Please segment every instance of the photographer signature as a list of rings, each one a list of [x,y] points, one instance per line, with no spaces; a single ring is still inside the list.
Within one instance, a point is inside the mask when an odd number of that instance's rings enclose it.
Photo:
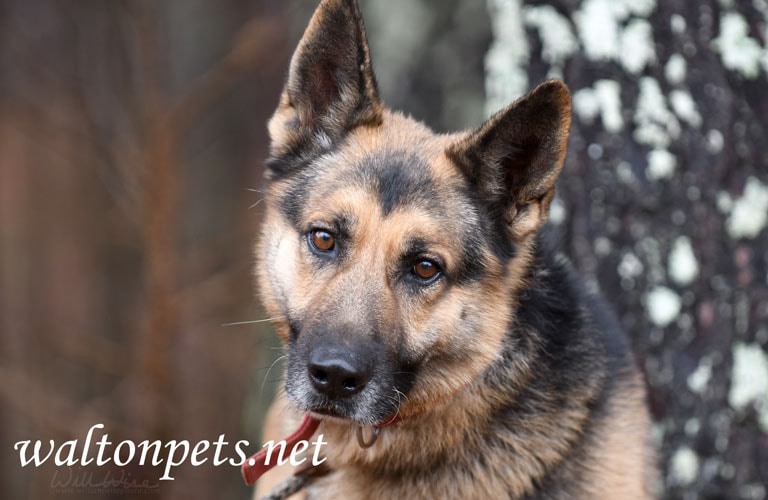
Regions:
[[[69,468],[62,472],[62,469],[57,469],[54,473],[50,486],[53,489],[66,488],[81,488],[110,489],[119,488],[128,490],[149,489],[158,489],[160,486],[159,482],[152,483],[148,480],[137,481],[124,471],[120,471],[119,476],[111,471],[107,471],[103,479],[99,481],[94,479],[94,473],[90,471],[74,472]]]

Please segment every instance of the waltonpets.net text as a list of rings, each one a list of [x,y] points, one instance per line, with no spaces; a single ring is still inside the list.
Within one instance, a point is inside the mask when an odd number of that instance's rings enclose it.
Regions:
[[[95,462],[95,466],[103,466],[111,462],[118,466],[125,466],[138,459],[138,465],[143,466],[148,463],[147,459],[151,452],[151,465],[156,467],[165,464],[164,473],[159,480],[173,480],[171,473],[173,468],[183,464],[188,458],[192,466],[202,466],[212,457],[211,464],[216,467],[226,464],[240,468],[247,458],[246,449],[250,447],[248,440],[239,440],[234,443],[234,453],[236,457],[229,458],[226,452],[230,444],[222,433],[215,442],[205,440],[199,441],[193,445],[187,440],[171,440],[164,444],[158,440],[153,441],[145,440],[138,443],[128,440],[121,441],[113,447],[108,434],[104,433],[95,444],[96,450],[92,450],[95,429],[104,429],[104,424],[95,424],[89,430],[78,455],[79,439],[70,440],[57,445],[53,439],[44,447],[42,440],[27,440],[15,442],[14,449],[19,452],[20,463],[23,468],[33,463],[35,467],[42,466],[52,455],[55,466],[86,466]],[[269,441],[262,446],[268,448],[266,461],[268,465],[274,457],[279,466],[289,462],[295,467],[303,463],[309,458],[302,452],[314,446],[311,463],[316,466],[324,462],[327,458],[320,458],[322,446],[327,444],[320,433],[315,441],[300,443],[288,457],[284,457],[286,445],[285,441]]]

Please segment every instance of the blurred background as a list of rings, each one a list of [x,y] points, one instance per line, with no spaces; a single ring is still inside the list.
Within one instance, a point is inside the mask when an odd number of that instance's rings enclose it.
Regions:
[[[259,226],[263,162],[267,153],[265,123],[276,104],[292,51],[317,2],[308,0],[124,0],[0,0],[0,497],[9,498],[90,497],[249,498],[236,467],[183,466],[153,491],[56,487],[55,467],[21,468],[12,443],[27,439],[82,440],[93,423],[104,423],[111,441],[157,439],[215,440],[220,434],[257,443],[262,419],[282,370],[274,337],[266,324],[222,325],[265,318],[254,296],[252,245]],[[668,499],[765,498],[768,479],[768,19],[767,0],[564,0],[544,2],[525,0],[361,0],[383,99],[442,131],[472,126],[548,77],[563,78],[574,94],[574,121],[567,160],[551,215],[565,250],[593,287],[604,292],[630,334],[646,374]],[[130,466],[110,469],[113,476],[155,482],[161,471]],[[76,472],[101,480],[109,467]]]

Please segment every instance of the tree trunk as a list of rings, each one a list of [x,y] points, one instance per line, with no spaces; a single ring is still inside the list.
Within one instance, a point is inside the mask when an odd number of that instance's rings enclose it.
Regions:
[[[565,249],[588,281],[608,298],[630,335],[649,384],[649,403],[656,422],[667,498],[765,498],[768,481],[768,225],[768,153],[764,139],[768,133],[768,1],[749,1],[561,0],[544,4],[521,0],[489,0],[494,39],[486,59],[487,113],[495,111],[547,78],[562,78],[573,93],[573,122],[568,154],[551,217],[560,230]]]

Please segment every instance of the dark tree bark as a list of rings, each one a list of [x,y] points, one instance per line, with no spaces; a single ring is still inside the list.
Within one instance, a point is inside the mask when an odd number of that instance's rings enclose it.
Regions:
[[[515,0],[489,0],[495,35],[487,60],[488,111],[492,111],[549,77],[563,78],[574,94],[574,117],[569,150],[552,215],[568,253],[589,282],[602,291],[615,308],[631,337],[648,382],[650,406],[656,422],[667,498],[765,498],[768,479],[768,153],[765,140],[768,133],[768,4],[764,1],[663,1],[563,0],[549,3]]]

